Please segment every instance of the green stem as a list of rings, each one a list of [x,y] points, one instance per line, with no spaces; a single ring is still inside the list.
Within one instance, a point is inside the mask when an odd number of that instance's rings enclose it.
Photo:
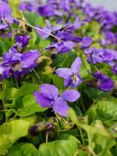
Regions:
[[[34,68],[32,68],[33,73],[34,72],[40,82],[40,78],[38,74]]]
[[[80,135],[83,145],[85,145],[85,141],[82,130],[80,127],[78,127]]]
[[[40,31],[49,35],[56,39],[58,42],[61,42],[61,39],[51,33],[49,33],[45,31],[40,28],[35,27],[30,24],[23,21],[15,18],[15,20],[21,23],[21,22],[30,27],[38,31]]]

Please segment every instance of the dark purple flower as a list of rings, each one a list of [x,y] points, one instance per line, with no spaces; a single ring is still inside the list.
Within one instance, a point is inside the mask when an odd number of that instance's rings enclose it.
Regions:
[[[89,63],[96,64],[97,62],[98,53],[97,52],[95,48],[96,47],[93,47],[89,48],[84,50],[84,51],[87,56],[87,59]],[[100,62],[104,62],[103,61],[102,57],[99,57],[98,61]],[[100,56],[102,56],[101,54]]]
[[[88,60],[88,62],[92,63],[93,64],[105,62],[109,64],[111,64],[112,63],[114,59],[114,55],[112,54],[111,50],[105,49],[100,49],[102,48],[98,49],[94,48],[96,47],[92,47],[88,49],[84,49],[86,50],[84,51],[87,56]]]
[[[44,17],[50,17],[54,16],[54,7],[53,9],[52,5],[42,5],[44,6],[40,6],[38,9],[39,16],[40,15]]]
[[[105,75],[104,75],[100,72],[96,72],[94,75],[94,76],[97,80],[97,87],[101,90],[107,92],[113,90],[114,86],[114,81]]]
[[[51,108],[55,111],[54,112],[59,114],[63,116],[67,116],[69,108],[68,103],[67,105],[67,101],[70,102],[74,102],[80,97],[80,93],[78,91],[74,90],[66,90],[63,94],[59,95],[59,93],[58,88],[57,88],[53,85],[48,84],[44,84],[40,86],[40,92],[34,92],[34,95],[38,104],[42,107]]]
[[[16,41],[18,46],[19,46],[23,48],[28,44],[30,38],[31,37],[26,35],[22,36],[16,35],[15,38]]]
[[[38,4],[39,3],[33,2],[21,2],[19,6],[19,10],[20,10],[27,11],[25,10],[32,12],[36,12]]]
[[[105,38],[101,40],[101,44],[104,45],[112,44],[116,44],[117,42],[116,43],[117,39],[116,34],[110,31],[105,31],[107,32],[103,32],[103,33],[105,37]]]
[[[62,31],[58,31],[56,35],[56,36],[62,40],[63,41],[67,41],[78,42],[82,41],[82,38],[78,36],[73,35],[71,32]]]
[[[84,37],[80,43],[81,48],[87,48],[91,45],[93,41],[91,37]]]
[[[7,65],[5,64],[9,65],[12,65],[20,62],[21,61],[21,57],[22,55],[20,52],[19,54],[15,47],[12,47],[10,48],[8,53],[4,53],[2,59],[3,57],[3,64]]]
[[[113,73],[117,74],[117,64],[115,64],[112,69]]]
[[[59,53],[66,53],[73,49],[76,45],[74,42],[70,41],[66,41],[64,42],[60,42],[59,44],[59,42],[51,45],[46,48],[46,49],[50,49],[53,50],[53,49],[57,51]]]
[[[65,41],[67,42],[62,42],[57,44],[57,51],[60,53],[65,53],[71,50],[76,46],[74,42],[70,41]]]
[[[73,88],[77,87],[82,81],[79,73],[81,65],[81,61],[80,57],[77,57],[74,61],[71,66],[71,68],[59,68],[56,70],[56,74],[60,77],[64,78],[64,83],[65,87],[67,87],[71,86]]]
[[[10,67],[5,66],[1,65],[0,66],[0,80],[9,78],[10,76]]]
[[[105,49],[103,54],[103,58],[104,62],[110,65],[113,64],[114,58],[115,60],[113,53],[112,55],[111,50]]]
[[[1,70],[1,74],[0,75],[1,75],[0,79],[4,78],[8,78],[11,74],[12,75],[16,77],[21,76],[25,74],[30,71],[30,70],[38,65],[38,59],[40,55],[40,52],[37,50],[30,50],[29,52],[23,53],[24,54],[18,52],[15,47],[11,47],[13,48],[10,48],[9,53],[7,53],[3,54],[3,59],[0,66]]]

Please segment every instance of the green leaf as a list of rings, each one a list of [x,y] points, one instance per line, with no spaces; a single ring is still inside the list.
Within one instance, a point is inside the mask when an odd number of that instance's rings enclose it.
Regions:
[[[60,65],[60,67],[70,67],[73,62],[77,56],[77,54],[76,53],[72,51],[72,52],[67,53],[69,54],[64,54],[63,57],[63,61]]]
[[[112,120],[117,120],[117,99],[115,102],[114,99],[109,99],[111,100],[107,100],[99,101],[97,104],[97,106],[96,110],[99,116],[105,119]]]
[[[100,32],[100,24],[98,22],[94,21],[93,21],[89,23],[87,23],[89,24],[84,26],[86,33],[85,31],[85,35],[87,35],[93,37],[95,39],[96,38],[97,40],[97,38],[96,34],[97,36]]]
[[[22,0],[8,0],[9,3],[11,7],[12,11],[12,15],[17,18],[21,18],[21,12],[19,10],[19,5],[21,1]]]
[[[92,87],[85,86],[84,91],[88,96],[88,97],[94,101],[100,100],[104,98],[105,97],[109,97],[109,93],[108,92],[104,92],[99,90]]]
[[[16,141],[22,137],[26,136],[28,134],[28,130],[31,125],[34,121],[30,119],[30,121],[19,119],[21,120],[14,120],[10,122],[4,123],[4,124],[0,126],[0,155],[1,155],[7,152],[7,151]]]
[[[12,45],[12,41],[10,39],[6,38],[0,38],[0,54],[2,57],[3,52],[7,52]]]
[[[51,82],[51,78],[54,70],[55,69],[51,67],[52,61],[50,57],[46,56],[41,56],[38,61],[39,61],[39,68],[37,69],[37,73],[39,73],[41,83],[50,83]]]
[[[28,95],[24,97],[23,100],[23,104],[22,108],[18,109],[15,113],[19,116],[22,117],[26,117],[31,115],[37,112],[43,112],[47,109],[46,108],[42,108],[42,107],[38,105],[35,99],[34,95]]]
[[[26,143],[20,143],[22,144],[17,144],[12,147],[8,152],[8,156],[38,156],[38,151],[32,144]]]
[[[78,146],[79,144],[79,142],[75,137],[71,136],[66,140],[58,140],[51,142],[42,144],[41,146],[40,144],[39,152],[39,156],[74,156],[77,151]]]
[[[61,90],[65,89],[64,88],[64,80],[56,75],[54,73],[52,77],[53,83],[54,85]]]
[[[90,145],[88,145],[91,152],[92,153],[96,154],[94,155],[103,156],[112,156],[112,152],[111,154],[110,150],[116,143],[114,139],[106,130],[101,122],[102,121],[97,120],[90,126],[86,125],[82,125],[82,128],[87,132],[88,138],[88,144]]]
[[[27,22],[33,26],[37,25],[42,26],[46,25],[45,24],[44,18],[43,18],[36,13],[32,12],[24,11],[26,12],[23,12],[25,18]]]
[[[45,47],[48,47],[51,44],[51,41],[49,39],[44,40],[44,39],[40,39],[39,43],[38,44],[39,44],[39,48],[42,51],[42,53],[45,53],[45,51],[43,50]],[[38,35],[38,34],[37,34]],[[44,51],[44,52],[43,51]]]
[[[16,114],[17,115],[22,117],[26,117],[31,115],[37,112],[42,112],[46,110],[46,109],[39,106],[36,101],[34,95],[34,91],[38,90],[39,86],[35,84],[28,84],[28,83],[24,85],[23,86],[16,90],[15,89],[15,93],[13,95],[14,98],[13,103],[13,107],[14,111]]]
[[[77,151],[78,156],[91,156],[89,151],[84,151],[80,149],[78,149],[78,153]]]
[[[88,118],[89,116],[89,121],[91,122],[97,119],[100,119],[105,123],[110,125],[111,123],[111,121],[116,121],[117,119],[117,103],[115,99],[113,98],[111,99],[105,100],[107,99],[101,100],[96,102],[96,105],[92,105],[92,107],[90,107],[90,108],[87,112]]]
[[[80,124],[78,120],[78,118],[74,110],[72,109],[70,109],[68,113],[70,118],[74,124],[76,124],[78,127]]]
[[[19,98],[17,97],[25,96],[29,94],[33,94],[33,92],[37,90],[39,87],[38,85],[34,84],[33,84],[28,83],[24,85],[18,89],[15,95],[15,99]]]

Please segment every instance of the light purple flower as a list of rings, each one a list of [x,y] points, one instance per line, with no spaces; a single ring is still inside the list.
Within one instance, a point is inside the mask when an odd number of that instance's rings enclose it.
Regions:
[[[78,91],[74,90],[67,90],[60,95],[59,92],[58,88],[57,88],[53,85],[48,84],[44,84],[40,86],[40,90],[39,92],[35,91],[34,94],[35,97],[38,104],[42,107],[51,108],[53,109],[55,113],[57,113],[62,116],[67,116],[69,108],[70,108],[67,103],[67,101],[70,102],[74,102],[80,97],[80,93]]]
[[[61,29],[62,27],[62,25],[60,25],[52,26],[50,22],[48,21],[50,20],[46,20],[46,25],[48,26],[44,27],[35,26],[36,28],[36,32],[40,35],[42,39],[45,39],[49,37],[52,32],[55,34],[56,32],[57,31]]]
[[[75,29],[79,29],[81,26],[85,24],[85,22],[81,20],[80,21],[80,17],[78,15],[76,19],[75,18],[74,27]]]
[[[59,77],[64,78],[64,83],[65,87],[67,87],[71,86],[73,88],[77,87],[82,81],[79,73],[82,61],[81,63],[81,61],[80,57],[77,57],[74,61],[71,66],[71,68],[58,68],[56,71],[56,73]]]
[[[5,30],[9,29],[9,28],[8,24],[0,24],[0,30],[5,29]]]
[[[42,27],[42,28],[38,26],[34,26],[37,28],[36,31],[37,32],[39,36],[41,36],[42,39],[45,39],[49,37],[52,31],[52,29],[47,27]]]
[[[40,56],[40,52],[37,50],[31,50],[28,52],[23,54],[21,58],[21,61],[20,61],[22,65],[22,68],[29,68],[27,69],[33,68],[37,65],[36,61],[39,57]]]
[[[3,20],[4,20],[11,24],[12,22],[13,24],[13,17],[11,15],[11,10],[9,4],[5,2],[0,2],[0,19]]]

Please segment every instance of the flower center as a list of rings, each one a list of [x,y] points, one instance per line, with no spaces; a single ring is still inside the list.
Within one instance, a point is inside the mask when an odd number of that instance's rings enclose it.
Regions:
[[[73,76],[72,74],[72,80],[76,80],[74,81],[78,80],[78,76],[74,74]]]

